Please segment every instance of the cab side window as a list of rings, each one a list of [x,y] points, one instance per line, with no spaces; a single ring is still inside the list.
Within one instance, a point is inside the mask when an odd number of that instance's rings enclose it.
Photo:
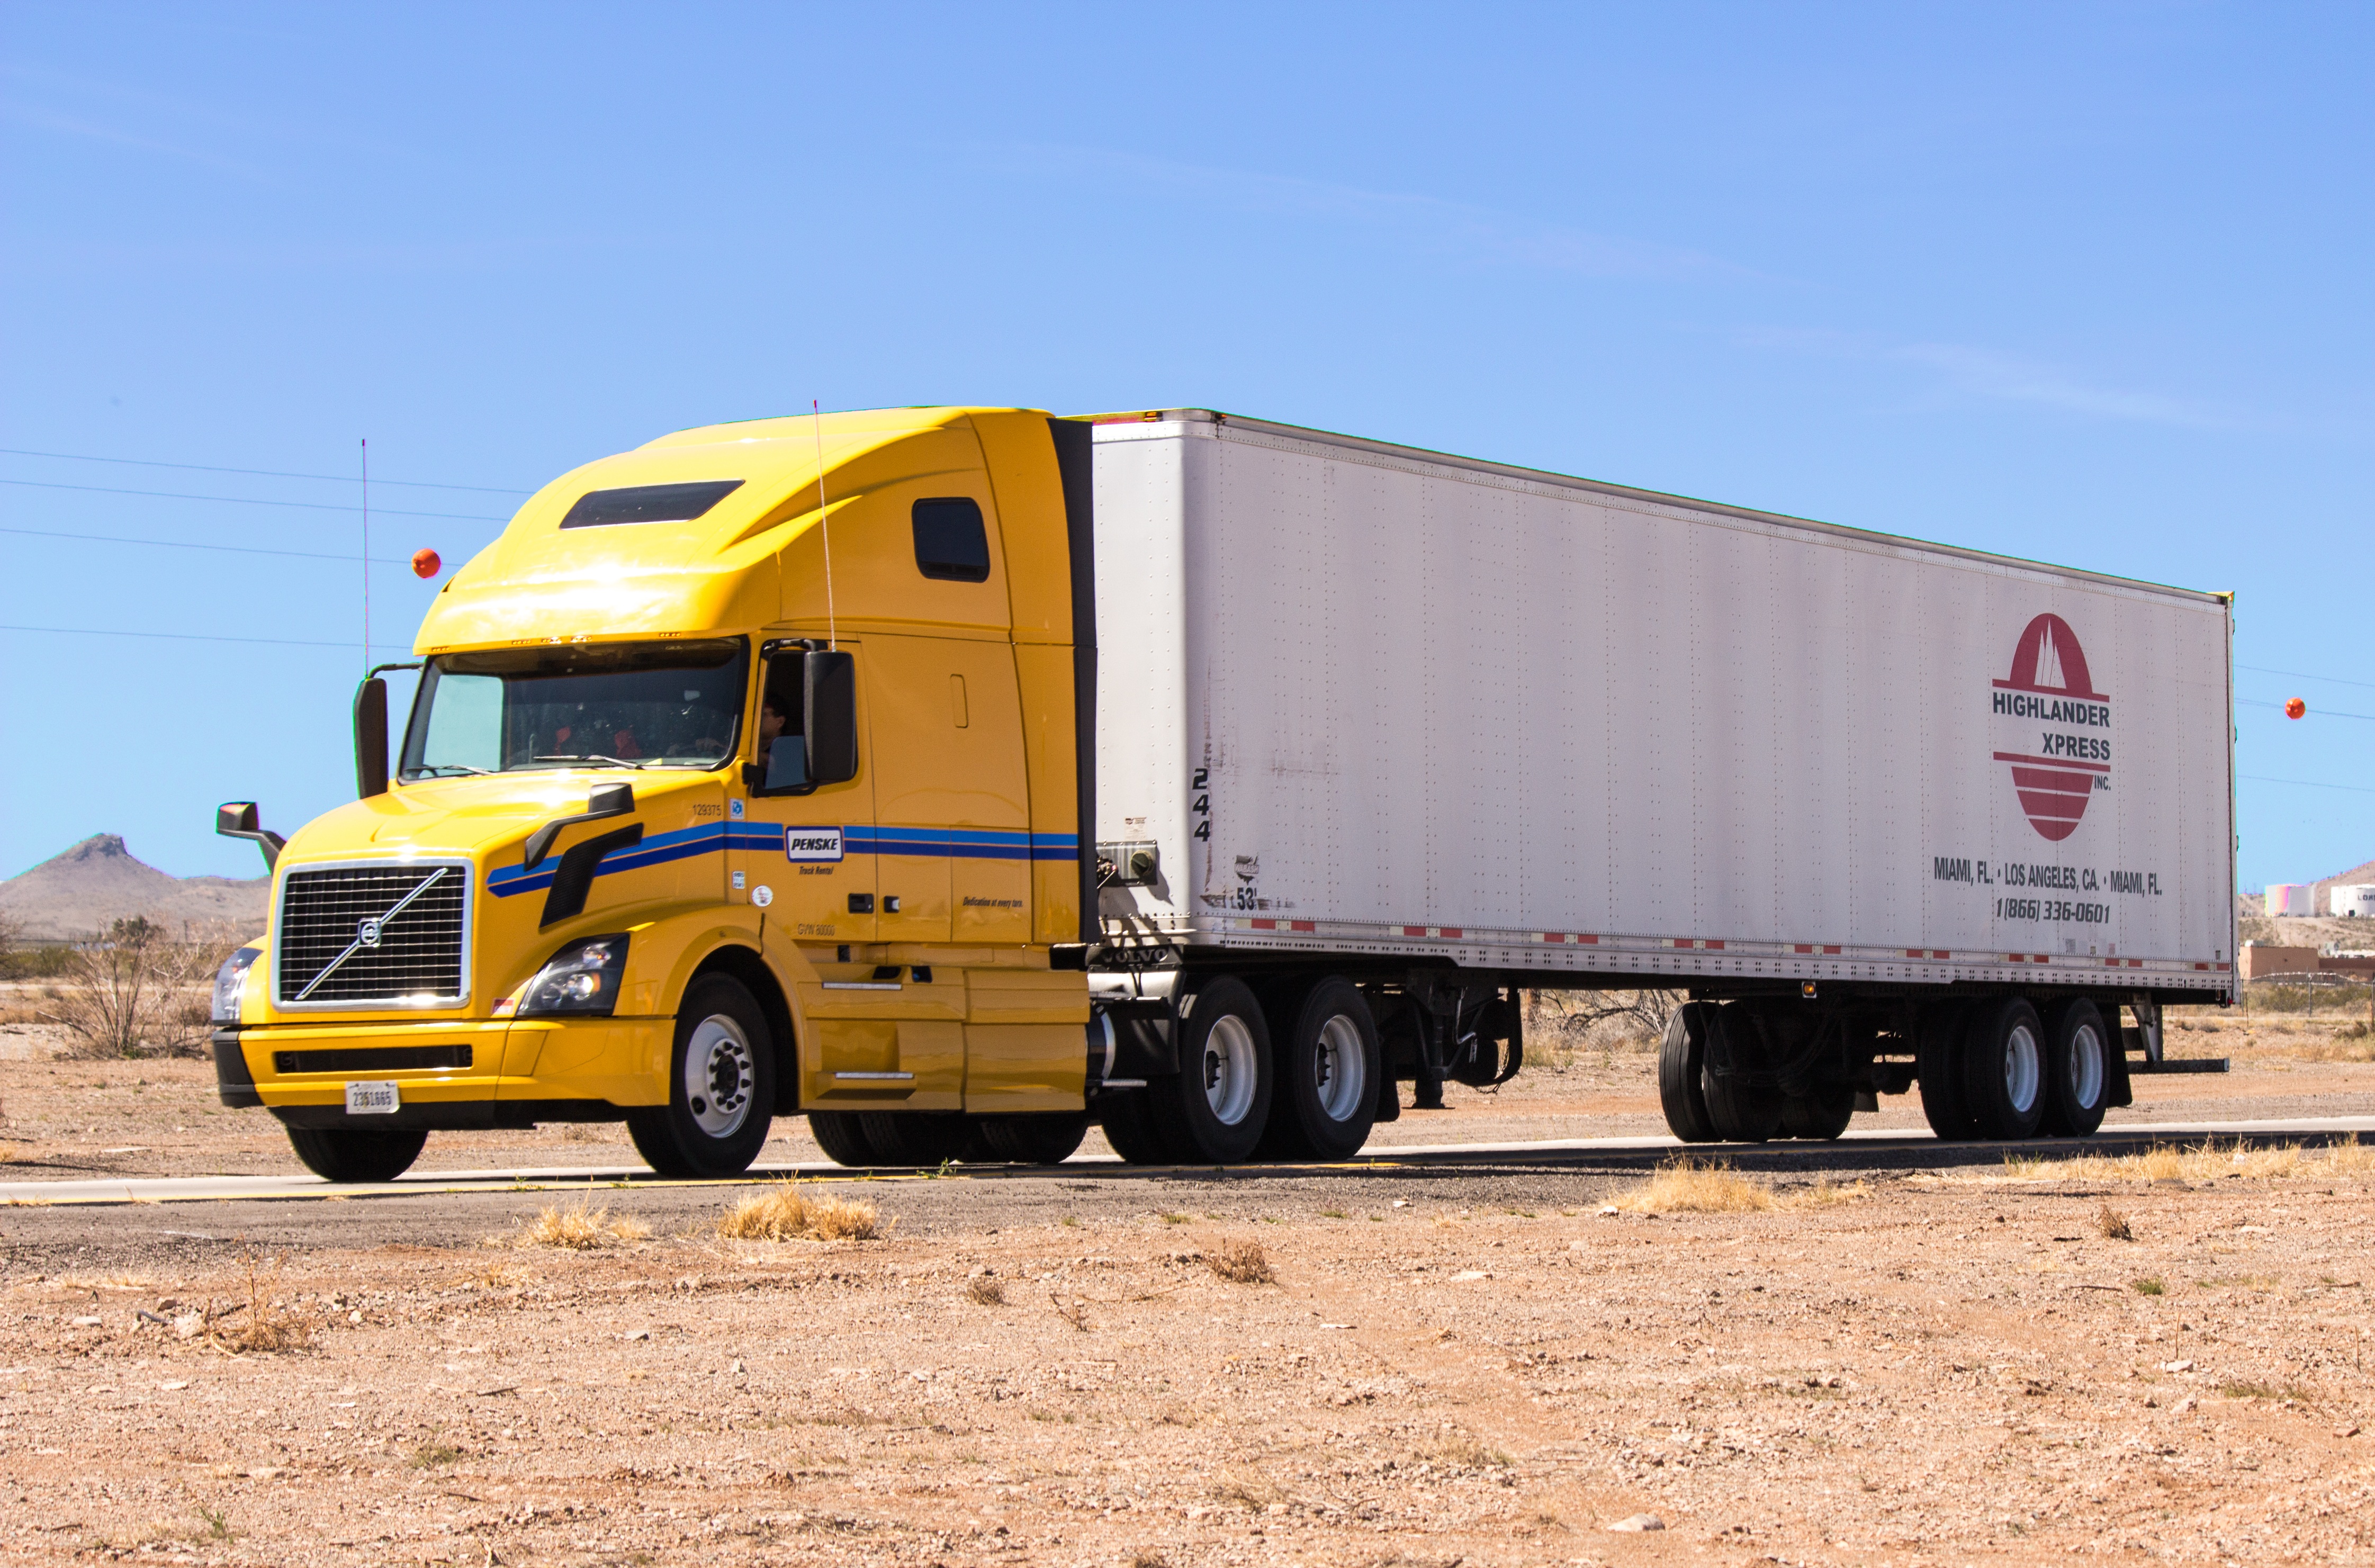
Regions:
[[[921,499],[913,503],[912,519],[916,565],[925,578],[968,583],[984,583],[989,574],[990,561],[984,518],[979,504],[971,498]]]

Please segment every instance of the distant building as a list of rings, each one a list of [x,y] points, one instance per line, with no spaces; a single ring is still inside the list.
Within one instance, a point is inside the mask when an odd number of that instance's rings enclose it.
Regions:
[[[2271,916],[2310,916],[2315,914],[2315,888],[2310,884],[2270,884],[2266,891],[2266,914]]]
[[[2335,917],[2375,919],[2375,884],[2336,884],[2329,888],[2329,912]]]

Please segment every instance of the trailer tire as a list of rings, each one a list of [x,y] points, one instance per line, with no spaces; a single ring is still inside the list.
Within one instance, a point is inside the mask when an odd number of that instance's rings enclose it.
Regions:
[[[969,1119],[960,1113],[895,1112],[868,1112],[859,1114],[867,1142],[880,1164],[916,1169],[932,1169],[956,1160],[974,1130]]]
[[[1148,1166],[1174,1163],[1173,1154],[1153,1126],[1153,1114],[1147,1091],[1109,1092],[1101,1097],[1096,1116],[1112,1150],[1128,1164]]]
[[[657,1174],[679,1178],[715,1178],[738,1175],[750,1166],[769,1136],[775,1096],[776,1050],[762,1009],[741,982],[726,973],[710,973],[693,981],[678,1010],[670,1065],[668,1102],[631,1110],[626,1120],[632,1143]]]
[[[2033,1005],[2016,996],[1998,999],[1979,1008],[1965,1037],[1963,1087],[1967,1102],[1981,1136],[2003,1140],[2022,1140],[2037,1135],[2045,1109],[2049,1079],[2047,1036]]]
[[[1227,1164],[1246,1161],[1259,1141],[1272,1109],[1274,1078],[1272,1047],[1261,1009],[1251,989],[1235,976],[1220,975],[1207,981],[1182,1002],[1187,1015],[1177,1026],[1179,1073],[1152,1080],[1148,1092],[1153,1127],[1180,1163]]]
[[[1684,1143],[1711,1142],[1718,1137],[1707,1108],[1704,1082],[1707,1037],[1714,1023],[1715,1004],[1691,1001],[1677,1008],[1669,1020],[1659,1059],[1659,1083],[1662,1108],[1671,1131]]]
[[[1786,1138],[1834,1141],[1845,1132],[1854,1114],[1856,1091],[1852,1084],[1817,1084],[1810,1093],[1787,1096],[1783,1101],[1779,1131]]]
[[[426,1131],[360,1131],[341,1128],[312,1129],[290,1127],[285,1129],[299,1160],[315,1173],[333,1183],[379,1183],[396,1180],[416,1161],[428,1140]]]
[[[2089,1137],[2100,1127],[2110,1099],[2112,1070],[2110,1037],[2098,1008],[2092,1001],[2074,997],[2055,1008],[2047,1023],[2047,1079],[2041,1130],[2053,1137]]]
[[[878,1162],[857,1113],[813,1111],[808,1114],[809,1131],[826,1157],[846,1168],[866,1168]]]
[[[1712,1027],[1721,1034],[1709,1038],[1706,1070],[1702,1074],[1703,1091],[1710,1125],[1720,1140],[1763,1143],[1778,1132],[1784,1105],[1778,1089],[1755,1086],[1738,1074],[1719,1074],[1714,1068],[1719,1056],[1734,1068],[1744,1067],[1749,1041],[1761,1039],[1752,1018],[1737,1005],[1715,1010]]]
[[[1964,1042],[1971,1022],[1971,1009],[1962,1003],[1953,1003],[1925,1010],[1919,1022],[1916,1047],[1916,1072],[1924,1115],[1935,1137],[1943,1140],[1966,1140],[1977,1136],[1978,1129],[1963,1089]]]
[[[992,1159],[1017,1163],[1050,1165],[1061,1163],[1074,1153],[1085,1138],[1088,1125],[1085,1113],[1044,1114],[1022,1114],[986,1117],[977,1119],[978,1137]]]
[[[1365,1144],[1376,1118],[1382,1053],[1378,1032],[1365,996],[1352,983],[1339,976],[1328,976],[1285,996],[1275,1021],[1284,1024],[1283,1038],[1276,1042],[1275,1096],[1260,1152],[1274,1158],[1349,1159]]]

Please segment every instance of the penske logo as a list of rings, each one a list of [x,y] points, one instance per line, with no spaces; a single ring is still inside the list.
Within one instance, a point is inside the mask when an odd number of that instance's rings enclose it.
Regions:
[[[821,827],[793,826],[786,829],[786,852],[788,860],[798,863],[841,862],[845,857],[844,830],[837,826]]]
[[[2008,765],[2013,787],[2032,827],[2048,841],[2066,840],[2076,829],[2093,795],[2109,791],[2112,760],[2111,699],[2095,690],[2082,647],[2067,621],[2048,612],[2033,618],[2015,644],[2008,678],[1992,681],[1991,717],[1995,761]]]

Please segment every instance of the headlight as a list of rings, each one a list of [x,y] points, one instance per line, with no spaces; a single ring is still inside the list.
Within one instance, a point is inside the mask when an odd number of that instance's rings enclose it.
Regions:
[[[242,996],[247,973],[263,950],[259,947],[242,947],[219,966],[213,986],[210,1017],[212,1022],[219,1025],[235,1025],[241,1022]]]
[[[581,939],[563,947],[525,987],[517,1012],[522,1017],[543,1014],[609,1015],[614,1012],[629,946],[629,937],[621,934]]]

